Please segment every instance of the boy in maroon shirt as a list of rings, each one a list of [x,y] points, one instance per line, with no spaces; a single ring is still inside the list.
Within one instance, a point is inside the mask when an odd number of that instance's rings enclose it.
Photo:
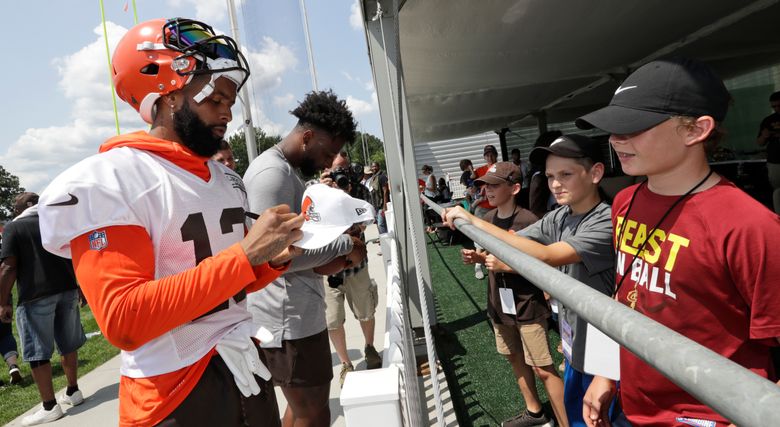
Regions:
[[[772,262],[769,248],[780,239],[780,221],[776,215],[711,170],[707,161],[705,145],[716,141],[731,98],[722,81],[705,65],[686,59],[653,61],[638,69],[622,83],[608,106],[578,119],[576,125],[582,128],[599,128],[611,134],[610,142],[627,174],[648,177],[647,182],[624,189],[614,200],[612,214],[615,235],[617,299],[630,307],[764,377],[772,374],[769,346],[776,345],[780,330],[780,263]],[[633,426],[725,426],[729,421],[700,402],[627,350],[621,349],[621,400],[625,414]],[[582,414],[590,426],[607,425],[604,404],[615,394],[615,384],[608,379],[596,377],[585,395]]]

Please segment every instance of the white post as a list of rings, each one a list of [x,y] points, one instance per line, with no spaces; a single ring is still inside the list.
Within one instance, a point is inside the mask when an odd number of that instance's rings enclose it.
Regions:
[[[247,81],[242,88],[240,95],[244,120],[243,124],[246,142],[248,162],[250,162],[257,157],[257,144],[255,138],[255,129],[252,121],[251,106],[249,103],[249,93],[247,87],[250,81]],[[240,48],[241,44],[239,38],[238,26],[235,14],[235,8],[233,0],[227,0],[229,17],[231,27],[232,37]]]

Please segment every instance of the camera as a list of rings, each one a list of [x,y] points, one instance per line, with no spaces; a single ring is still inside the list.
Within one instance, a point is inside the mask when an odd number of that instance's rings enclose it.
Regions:
[[[329,287],[334,288],[336,288],[340,286],[344,283],[344,279],[343,276],[335,275],[330,275],[332,276],[328,276],[327,280]]]
[[[359,183],[363,176],[363,166],[357,163],[353,163],[347,168],[341,167],[333,169],[329,174],[338,187],[343,190],[348,190],[350,184],[355,184]]]

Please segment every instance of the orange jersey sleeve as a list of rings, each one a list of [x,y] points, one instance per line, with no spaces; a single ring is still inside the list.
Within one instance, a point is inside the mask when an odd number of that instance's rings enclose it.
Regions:
[[[221,252],[204,260],[195,267],[174,275],[158,279],[154,279],[155,265],[153,244],[146,230],[138,226],[112,226],[105,229],[110,245],[102,250],[90,250],[88,233],[75,238],[71,243],[71,248],[76,276],[102,331],[111,343],[124,350],[132,350],[180,325],[206,313],[243,289],[257,290],[278,277],[285,270],[273,269],[266,264],[253,268],[240,246],[236,244]]]

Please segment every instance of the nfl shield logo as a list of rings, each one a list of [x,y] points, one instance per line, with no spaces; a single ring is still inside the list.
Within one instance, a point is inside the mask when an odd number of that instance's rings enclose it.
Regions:
[[[107,247],[107,240],[106,233],[103,229],[99,231],[95,231],[89,234],[89,241],[90,249],[99,251]]]

